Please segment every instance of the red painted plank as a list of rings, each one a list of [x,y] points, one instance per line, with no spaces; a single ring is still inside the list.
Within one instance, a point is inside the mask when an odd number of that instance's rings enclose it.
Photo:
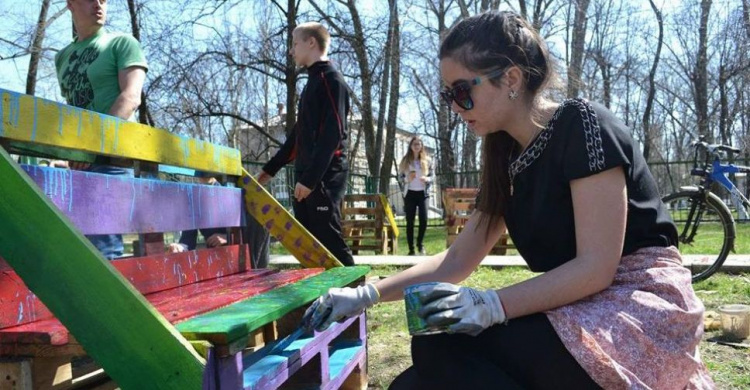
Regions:
[[[300,280],[322,272],[323,268],[318,269],[304,269],[281,272],[254,278],[233,278],[225,282],[222,278],[204,282],[197,285],[187,286],[150,295],[146,297],[169,321],[175,323],[231,304],[241,300]]]
[[[144,295],[202,281],[245,271],[249,269],[247,257],[241,257],[240,254],[246,253],[247,245],[234,245],[173,254],[160,254],[112,261],[113,265]]]
[[[144,257],[120,259],[111,262],[134,286],[138,290],[144,295],[202,281],[242,272],[248,269],[247,245],[234,245],[173,254],[162,254]],[[54,318],[47,308],[12,270],[0,270],[0,329],[29,323],[40,320]],[[245,257],[239,256],[244,252]]]
[[[58,320],[54,318],[43,320],[12,327],[0,330],[0,344],[12,344],[16,343],[21,344],[62,345],[67,344],[69,340],[69,332]]]
[[[83,234],[146,233],[188,230],[199,228],[229,227],[240,226],[242,205],[241,190],[237,188],[181,183],[101,174],[37,166],[21,166],[30,177],[60,210]]]
[[[183,286],[150,294],[145,297],[171,322],[175,323],[215,309],[223,307],[238,301],[297,281],[322,272],[322,268],[316,269],[304,269],[279,272],[272,270],[251,270],[245,273],[231,275],[215,279]],[[55,318],[12,327],[0,330],[0,344],[41,344],[62,345],[68,343],[68,331]]]
[[[17,325],[45,319],[53,318],[53,316],[44,304],[28,289],[26,285],[16,273],[10,269],[0,271],[0,329]]]

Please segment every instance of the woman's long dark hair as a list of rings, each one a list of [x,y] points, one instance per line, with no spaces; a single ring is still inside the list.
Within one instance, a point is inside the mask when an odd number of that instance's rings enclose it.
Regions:
[[[526,103],[532,103],[544,89],[553,76],[549,54],[545,44],[537,32],[531,27],[527,21],[515,13],[506,11],[490,11],[464,19],[453,27],[442,42],[439,53],[439,59],[450,58],[458,62],[468,69],[478,73],[487,73],[494,70],[516,66],[523,72]],[[482,211],[484,217],[482,221],[487,227],[495,225],[505,214],[508,200],[510,196],[510,183],[508,170],[511,154],[517,143],[506,131],[496,131],[484,137],[482,151],[482,171],[481,188],[477,209]],[[490,82],[497,86],[502,78],[495,78]]]

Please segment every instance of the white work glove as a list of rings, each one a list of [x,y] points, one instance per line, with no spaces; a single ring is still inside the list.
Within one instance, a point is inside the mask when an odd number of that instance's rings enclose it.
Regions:
[[[367,284],[353,288],[348,287],[342,288],[332,288],[325,294],[317,299],[306,311],[303,317],[303,327],[308,331],[314,329],[320,331],[327,329],[334,321],[338,321],[358,315],[368,308],[373,306],[379,301],[380,297],[379,293],[373,284]]]
[[[418,314],[429,326],[448,326],[448,333],[466,333],[474,337],[490,326],[504,322],[506,318],[505,313],[497,293],[493,290],[481,291],[448,283],[438,283],[428,290],[421,292],[420,300],[423,305]]]

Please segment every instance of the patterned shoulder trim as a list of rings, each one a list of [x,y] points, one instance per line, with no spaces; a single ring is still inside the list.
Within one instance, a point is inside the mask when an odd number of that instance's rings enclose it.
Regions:
[[[605,165],[601,134],[601,130],[598,119],[591,104],[587,101],[583,99],[574,99],[569,101],[571,105],[575,106],[580,111],[586,143],[586,147],[589,161],[589,168],[591,172],[597,172],[603,170]]]
[[[515,176],[524,170],[534,162],[539,157],[546,147],[552,135],[554,128],[554,124],[563,111],[565,106],[572,101],[564,101],[556,110],[554,114],[545,127],[539,134],[529,147],[517,157],[515,161],[512,161],[508,168],[511,186]]]

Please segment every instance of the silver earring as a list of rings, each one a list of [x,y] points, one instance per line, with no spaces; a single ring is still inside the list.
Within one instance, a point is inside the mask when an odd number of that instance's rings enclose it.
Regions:
[[[511,89],[508,95],[508,98],[513,101],[517,99],[518,98],[518,94],[515,90]]]

